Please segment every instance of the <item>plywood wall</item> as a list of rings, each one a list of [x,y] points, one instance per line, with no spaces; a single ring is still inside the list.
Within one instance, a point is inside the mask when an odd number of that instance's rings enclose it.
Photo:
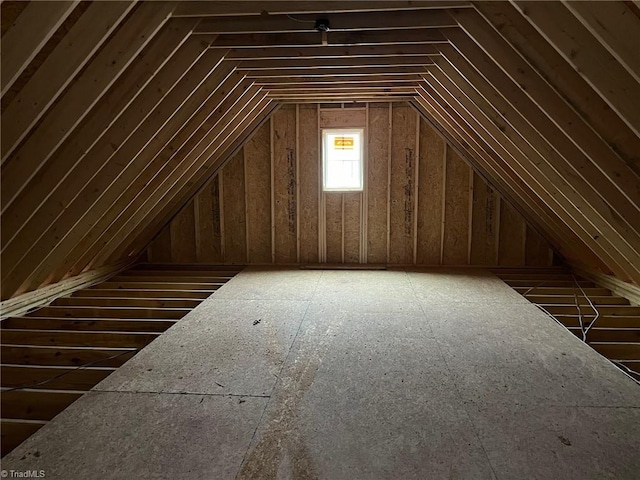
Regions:
[[[151,262],[211,262],[265,264],[348,263],[442,265],[551,265],[553,254],[547,242],[465,162],[442,139],[409,105],[402,103],[372,103],[361,107],[337,110],[313,104],[285,105],[272,116],[213,179],[173,220],[149,246],[148,257]],[[363,192],[321,192],[320,128],[341,127],[365,126],[365,187]]]

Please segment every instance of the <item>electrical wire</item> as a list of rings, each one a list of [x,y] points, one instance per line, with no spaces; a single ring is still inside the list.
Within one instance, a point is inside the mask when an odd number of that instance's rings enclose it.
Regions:
[[[287,17],[292,20],[301,23],[311,23],[315,24],[316,22],[316,20],[305,20],[297,19],[289,14],[286,14]]]
[[[70,370],[66,371],[48,379],[38,382],[31,384],[19,386],[1,390],[2,393],[26,389],[34,387],[41,386],[49,383],[68,374],[72,373],[78,370],[86,368],[92,366],[101,362],[117,358],[126,354],[132,353],[132,351],[125,351],[112,356],[93,361],[76,367]],[[136,353],[140,350],[136,349],[134,353]]]

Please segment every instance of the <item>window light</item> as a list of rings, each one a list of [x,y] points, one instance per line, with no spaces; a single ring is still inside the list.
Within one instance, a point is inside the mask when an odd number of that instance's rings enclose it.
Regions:
[[[323,129],[323,190],[328,191],[361,191],[363,187],[363,129]]]

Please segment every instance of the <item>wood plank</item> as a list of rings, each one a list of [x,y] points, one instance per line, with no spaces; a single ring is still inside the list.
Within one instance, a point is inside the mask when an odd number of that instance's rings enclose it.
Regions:
[[[117,250],[127,250],[132,242],[140,242],[145,248],[150,236],[169,221],[186,200],[197,193],[204,185],[198,184],[198,188],[193,187],[192,175],[204,165],[208,165],[216,159],[215,150],[225,144],[224,139],[226,132],[235,130],[245,108],[252,110],[254,107],[251,101],[259,90],[252,88],[248,88],[230,104],[225,104],[235,96],[229,89],[243,88],[239,82],[235,86],[227,85],[227,91],[218,91],[217,96],[220,103],[209,119],[205,124],[200,125],[206,133],[203,137],[199,136],[195,145],[189,145],[190,151],[180,152],[181,147],[177,145],[178,155],[171,154],[153,181],[146,185],[147,193],[129,205],[123,218],[128,221],[121,220],[110,226],[108,230],[119,231],[119,235],[110,235],[111,239],[94,261],[98,263],[106,261],[110,256],[119,257],[123,253]],[[223,227],[219,222],[220,216],[215,213],[220,211],[220,178],[210,184],[214,189],[214,226]],[[179,203],[173,200],[187,184],[193,191]],[[152,212],[168,204],[172,204],[171,215],[164,213],[161,218]],[[210,170],[207,180],[213,179],[219,169]],[[142,227],[148,223],[158,224],[149,229]],[[140,235],[144,236],[144,241],[140,239]],[[222,241],[219,247],[222,251]]]
[[[111,179],[103,170],[114,153],[114,144],[121,148],[139,123],[146,117],[165,94],[202,53],[207,44],[203,42],[186,42],[180,47],[180,42],[188,32],[187,25],[173,25],[164,29],[158,36],[141,54],[145,61],[134,62],[91,113],[87,121],[82,123],[75,134],[44,165],[31,182],[41,187],[25,189],[19,196],[15,206],[3,212],[3,230],[8,233],[2,250],[5,275],[10,269],[11,263],[21,261],[27,253],[26,245],[35,247],[34,240],[44,236],[44,245],[37,255],[30,256],[34,261],[46,252],[51,252],[53,239],[62,238],[71,231],[81,215],[86,215],[92,204],[84,203],[71,208],[70,204],[97,176],[103,182]],[[98,185],[94,183],[95,190],[90,189],[89,199],[96,199],[96,192],[104,192],[106,184]],[[124,155],[124,162],[129,162],[140,150]],[[122,166],[118,165],[116,175],[122,174]],[[60,233],[51,233],[57,226]],[[102,165],[101,169],[96,170],[95,165]],[[105,178],[100,177],[99,172],[105,173]],[[22,266],[27,270],[28,261]],[[45,234],[48,228],[50,235]]]
[[[1,444],[2,448],[1,455],[4,456],[14,449],[30,436],[47,423],[44,421],[32,421],[22,420],[2,419],[0,424],[1,438]]]
[[[367,146],[368,158],[366,159],[368,176],[367,181],[368,208],[367,215],[367,263],[387,263],[387,232],[388,226],[387,222],[388,206],[387,202],[388,194],[388,177],[390,149],[390,129],[389,104],[374,104],[369,105],[369,123],[367,127]]]
[[[525,231],[526,226],[521,216],[505,201],[501,200],[499,205],[500,211],[499,242],[498,261],[499,265],[524,265],[524,253]]]
[[[532,295],[572,295],[577,292],[575,288],[565,287],[540,287],[530,290],[529,288],[521,287],[516,287],[515,289],[518,293],[522,294],[528,291]],[[608,289],[602,288],[583,288],[583,291],[589,296],[602,296],[611,295],[611,293]]]
[[[404,31],[402,35],[393,30],[362,31],[346,32],[330,32],[328,36],[328,44],[344,46],[355,45],[418,44],[430,44],[447,43],[442,32],[449,28],[435,29],[424,29],[411,29]],[[269,46],[298,46],[302,47],[317,46],[320,42],[316,31],[303,33],[285,33],[227,34],[219,35],[211,48],[251,48]]]
[[[442,228],[443,199],[444,179],[443,160],[445,153],[445,143],[438,133],[425,121],[420,119],[419,160],[418,210],[419,214],[417,228],[417,264],[436,265],[440,263]]]
[[[171,257],[173,262],[180,263],[186,263],[197,261],[195,238],[195,230],[196,228],[194,207],[192,202],[189,202],[171,222],[170,227],[172,253]]]
[[[87,367],[82,369],[57,367],[14,365],[2,365],[0,369],[2,380],[2,387],[14,388],[16,387],[27,386],[32,389],[44,388],[48,389],[65,390],[89,390],[104,379],[113,372],[116,368],[108,367]]]
[[[366,109],[348,108],[350,109],[320,109],[320,128],[362,128],[366,126]]]
[[[270,263],[272,247],[271,242],[271,217],[270,208],[271,188],[270,167],[271,163],[270,154],[270,126],[268,121],[251,137],[243,147],[246,166],[246,188],[248,255],[247,260],[251,263]]]
[[[3,113],[1,120],[3,136],[2,147],[2,157],[4,158],[11,152],[69,84],[75,76],[136,4],[132,1],[121,2],[97,2],[91,5],[87,9],[64,36],[64,40],[59,43],[20,90]]]
[[[593,342],[589,345],[605,357],[614,360],[636,360],[640,359],[640,343],[606,342]]]
[[[6,164],[2,178],[2,202],[4,211],[40,169],[44,163],[78,125],[96,103],[113,84],[140,52],[151,40],[167,20],[169,14],[174,6],[170,2],[159,5],[144,4],[135,10],[132,15],[118,31],[118,35],[114,37],[104,46],[74,83],[74,88],[60,99],[41,123],[36,131],[27,139]]]
[[[374,0],[365,3],[358,1],[324,1],[320,4],[312,1],[299,1],[294,3],[287,1],[268,1],[257,4],[252,1],[218,1],[213,3],[206,1],[195,1],[180,3],[172,15],[176,17],[208,17],[242,15],[264,15],[265,11],[268,15],[285,14],[321,13],[325,14],[341,12],[397,11],[418,9],[423,10],[446,8],[459,8],[470,7],[470,2],[465,0],[459,1],[386,1]]]
[[[40,309],[33,313],[29,313],[28,316],[43,316],[64,317],[81,318],[92,317],[115,318],[146,318],[169,319],[180,319],[190,311],[190,309],[181,308],[147,309],[149,308],[119,307],[108,308],[90,307],[62,307],[48,306]]]
[[[141,290],[165,290],[169,289],[173,291],[190,291],[194,290],[212,293],[225,283],[225,281],[215,282],[178,282],[174,281],[170,282],[152,282],[148,281],[142,282],[134,282],[113,280],[115,281],[104,282],[98,285],[98,289]]]
[[[171,244],[171,230],[169,225],[168,227],[162,229],[155,238],[149,250],[150,254],[150,261],[155,262],[170,262],[171,260],[172,249]]]
[[[471,264],[480,265],[494,265],[497,261],[496,255],[498,244],[499,225],[498,206],[499,199],[498,193],[485,182],[478,174],[474,172],[473,189],[473,205],[472,214],[473,216],[471,234]]]
[[[565,295],[557,294],[542,294],[531,292],[526,295],[525,298],[534,303],[543,304],[575,304],[577,295],[577,302],[582,305],[589,305],[588,301],[584,297],[579,289],[576,289],[575,291]],[[588,295],[589,300],[594,304],[599,305],[629,305],[629,301],[621,297],[607,295],[603,296],[593,295]]]
[[[525,264],[532,266],[545,266],[550,265],[552,257],[552,253],[550,250],[548,242],[536,231],[527,225],[526,229],[525,244]]]
[[[600,315],[609,316],[640,316],[640,307],[636,306],[601,305],[594,305]],[[577,314],[579,308],[572,304],[561,305],[553,304],[543,304],[542,306],[550,313],[553,315],[558,314]],[[595,316],[594,309],[588,305],[580,305],[580,312],[584,315],[592,317]]]
[[[63,347],[72,346],[126,348],[142,348],[158,337],[159,334],[143,332],[84,331],[80,332],[64,330],[59,331],[8,329],[2,331],[2,341],[12,345],[45,346],[59,346]]]
[[[583,2],[572,0],[563,2],[578,19],[603,45],[608,51],[612,55],[640,82],[640,58],[635,47],[640,43],[640,18],[633,13],[632,7],[624,2]]]
[[[22,346],[3,344],[0,353],[3,364],[10,364],[74,366],[86,365],[106,367],[118,367],[127,361],[138,351],[134,348],[102,348],[76,347]]]
[[[44,2],[30,3],[21,13],[2,38],[2,58],[1,92],[3,96],[27,67],[31,61],[78,4],[79,0],[72,1]]]
[[[318,221],[319,211],[319,175],[320,155],[318,113],[318,105],[300,105],[298,109],[298,130],[299,148],[298,155],[299,169],[298,173],[299,191],[298,206],[300,245],[300,263],[319,263],[319,225]]]
[[[469,167],[453,150],[448,148],[446,160],[445,187],[445,195],[443,251],[443,265],[464,265],[468,263],[468,249],[469,223],[469,179],[470,171]]]
[[[123,273],[110,279],[110,283],[117,282],[121,282],[132,283],[136,282],[145,283],[157,283],[164,284],[165,287],[172,284],[177,283],[187,284],[190,283],[208,283],[214,286],[228,281],[232,276],[227,274],[217,275],[208,275],[204,272],[201,276],[195,271],[194,274],[189,276],[181,275],[176,275],[172,276],[166,275],[161,276],[153,275],[130,275]]]
[[[362,224],[361,219],[362,208],[361,204],[362,200],[362,192],[346,192],[343,194],[344,202],[344,216],[343,220],[344,224],[344,262],[352,264],[360,263],[361,229]]]
[[[413,264],[414,233],[414,214],[415,207],[414,188],[416,164],[416,129],[417,116],[414,110],[404,104],[393,104],[392,111],[391,160],[391,175],[390,188],[391,193],[390,216],[390,263],[401,264]]]
[[[218,106],[216,94],[222,87],[219,80],[228,76],[226,72],[211,67],[219,64],[223,53],[207,51],[162,100],[143,122],[139,125],[123,147],[117,152],[79,198],[88,208],[87,213],[58,248],[57,253],[65,258],[56,271],[56,275],[63,275],[70,269],[74,271],[86,269],[93,262],[100,264],[105,261],[96,255],[112,241],[121,239],[120,230],[127,221],[127,213],[132,206],[150,199],[143,193],[157,178],[172,157],[182,158],[177,152],[203,118],[214,114],[209,108]],[[107,189],[98,199],[92,194],[91,187],[101,191]],[[124,171],[119,167],[121,161],[126,167]]]
[[[587,342],[635,342],[640,343],[640,328],[627,328],[621,329],[598,327],[592,327],[587,334]],[[574,329],[576,333],[580,331],[580,329]]]
[[[273,180],[275,207],[274,225],[275,233],[275,263],[297,263],[297,226],[296,221],[298,202],[296,195],[296,109],[292,106],[285,106],[272,115],[273,130],[274,174]]]
[[[116,273],[123,271],[131,265],[131,261],[126,261],[92,270],[73,277],[68,278],[57,283],[39,289],[33,292],[29,292],[2,302],[0,304],[1,316],[19,315],[39,306],[48,304],[55,299],[68,294],[78,289],[87,287],[98,284],[111,277]]]
[[[127,307],[164,308],[162,307],[181,308],[194,308],[201,303],[201,300],[194,299],[174,298],[158,298],[154,299],[144,298],[135,298],[132,294],[127,298],[112,298],[102,297],[98,298],[76,297],[70,297],[57,299],[53,304],[55,306],[82,306]]]
[[[213,262],[203,262],[183,264],[165,263],[143,263],[145,262],[136,264],[131,270],[133,271],[142,270],[169,271],[175,272],[180,271],[199,271],[203,270],[208,271],[226,271],[231,272],[234,274],[238,273],[243,270],[243,266],[231,265],[226,265]]]
[[[550,4],[548,8],[543,8],[535,2],[514,1],[513,3],[527,20],[534,25],[563,56],[592,86],[636,133],[640,136],[640,102],[634,94],[638,88],[638,82],[573,15],[563,3]],[[626,39],[627,45],[637,45],[638,36],[637,31],[633,38]],[[610,85],[617,85],[614,90]]]
[[[343,263],[343,255],[342,243],[343,233],[342,226],[343,228],[342,213],[343,193],[337,192],[326,192],[324,195],[325,210],[326,218],[325,223],[326,231],[325,235],[326,241],[326,263],[338,264]]]
[[[196,197],[194,201],[196,214],[196,257],[198,262],[206,263],[216,261],[219,257],[214,246],[214,231],[215,231],[213,210],[214,202],[212,185],[207,185]]]
[[[55,390],[15,390],[13,391],[2,389],[1,394],[1,401],[3,418],[7,418],[33,420],[50,420],[67,407],[82,396],[83,392]]]
[[[191,291],[187,290],[173,290],[168,288],[166,289],[147,290],[143,289],[131,289],[127,290],[123,289],[87,289],[74,292],[72,296],[78,298],[117,298],[121,297],[126,298],[185,298],[203,300],[209,297],[210,293],[206,291],[201,291],[195,290]]]
[[[597,320],[595,325],[599,327],[620,329],[625,328],[640,328],[640,317],[626,316],[600,316]],[[564,325],[568,327],[580,327],[580,321],[578,315],[572,315],[559,314],[553,316]],[[584,317],[583,319],[583,325],[584,323]]]
[[[7,329],[63,330],[89,331],[90,330],[100,331],[135,332],[154,332],[161,333],[175,324],[175,320],[168,319],[164,320],[150,319],[128,319],[78,318],[36,317],[11,317],[4,320],[1,326],[3,331]]]
[[[245,178],[243,152],[239,151],[225,166],[220,174],[223,176],[224,186],[224,197],[223,201],[224,207],[223,211],[225,228],[224,233],[224,238],[225,252],[224,256],[225,262],[232,263],[247,263],[246,224],[245,191]]]
[[[427,15],[420,11],[400,10],[392,14],[377,12],[368,12],[329,14],[323,16],[330,24],[331,32],[362,30],[386,30],[393,29],[454,27],[458,25],[445,10],[433,10]],[[309,23],[313,23],[317,18],[317,14],[302,14],[293,19],[286,15],[252,16],[245,15],[231,18],[225,17],[216,17],[204,19],[196,29],[196,33],[210,33],[214,34],[237,33],[262,33],[275,32],[282,33],[309,32]]]

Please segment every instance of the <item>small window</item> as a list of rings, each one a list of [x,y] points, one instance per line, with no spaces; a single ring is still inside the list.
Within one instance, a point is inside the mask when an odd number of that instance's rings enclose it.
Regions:
[[[323,133],[323,187],[325,191],[361,191],[363,187],[363,129],[325,129]]]

